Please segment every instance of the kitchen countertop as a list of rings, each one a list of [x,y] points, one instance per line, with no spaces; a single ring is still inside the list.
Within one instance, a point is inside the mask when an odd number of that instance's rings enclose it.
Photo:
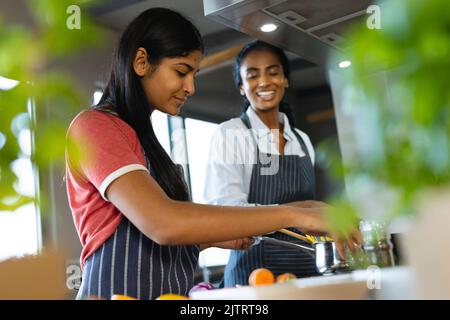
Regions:
[[[235,288],[228,288],[205,291],[200,291],[192,293],[191,298],[202,300],[301,300],[305,299],[316,300],[321,300],[325,299],[330,300],[369,299],[414,299],[414,295],[412,285],[412,274],[410,268],[406,267],[397,267],[380,269],[375,267],[364,270],[358,270],[349,273],[325,276],[297,279],[284,283],[252,287],[246,286]]]

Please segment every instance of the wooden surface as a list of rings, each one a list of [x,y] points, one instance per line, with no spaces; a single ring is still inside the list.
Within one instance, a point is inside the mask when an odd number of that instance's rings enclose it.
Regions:
[[[64,299],[67,290],[65,286],[65,266],[61,255],[53,252],[49,252],[39,256],[29,256],[24,258],[7,260],[0,263],[0,299],[18,299],[22,300],[35,299]]]
[[[234,47],[228,48],[219,52],[209,55],[203,58],[200,65],[200,70],[204,72],[206,70],[222,63],[230,61],[234,61],[234,60],[240,51],[242,49],[243,45],[239,45]]]

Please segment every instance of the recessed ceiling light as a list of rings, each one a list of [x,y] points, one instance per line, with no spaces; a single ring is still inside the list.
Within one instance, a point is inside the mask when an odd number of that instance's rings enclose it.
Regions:
[[[337,65],[341,68],[346,68],[350,66],[351,64],[351,62],[347,60],[343,60],[345,61],[342,61]]]
[[[266,24],[265,24],[261,26],[260,25],[260,30],[264,32],[271,32],[275,31],[278,27],[278,26],[272,23],[268,23]]]

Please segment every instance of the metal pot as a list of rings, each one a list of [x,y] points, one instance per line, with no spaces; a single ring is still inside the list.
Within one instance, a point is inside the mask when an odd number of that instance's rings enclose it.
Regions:
[[[316,269],[318,273],[324,275],[328,275],[333,273],[337,270],[346,267],[339,258],[336,248],[335,243],[331,241],[317,242],[311,245],[301,245],[299,244],[263,236],[258,236],[260,237],[255,237],[255,245],[261,241],[265,241],[269,243],[276,244],[282,246],[299,249],[308,252],[315,259]]]
[[[336,249],[335,242],[318,242],[314,244],[315,252],[315,256],[316,268],[319,273],[324,275],[332,273],[336,271],[340,263]]]

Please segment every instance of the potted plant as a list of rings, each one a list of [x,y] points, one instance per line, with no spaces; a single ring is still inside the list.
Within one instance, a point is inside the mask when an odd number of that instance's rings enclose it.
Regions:
[[[19,134],[22,129],[30,129],[36,137],[31,153],[24,156],[30,156],[34,165],[44,167],[53,162],[61,162],[64,158],[64,151],[66,124],[60,120],[67,114],[77,112],[81,106],[88,104],[82,100],[83,94],[79,86],[67,73],[55,67],[66,61],[81,50],[90,46],[99,46],[101,37],[100,32],[83,12],[77,12],[84,15],[77,30],[68,25],[73,15],[69,8],[74,7],[70,1],[26,1],[24,8],[32,19],[25,24],[7,23],[0,14],[0,77],[14,80],[9,88],[0,89],[0,211],[13,211],[23,205],[37,200],[35,196],[21,194],[17,187],[17,176],[13,169],[12,163],[24,155],[19,144]],[[36,119],[40,122],[37,126]]]
[[[84,11],[79,12],[82,16],[80,29],[70,29],[67,24],[74,12],[68,10],[74,3],[66,0],[18,1],[11,7],[23,10],[28,19],[20,22],[6,22],[1,11],[0,16],[0,74],[2,82],[11,85],[0,88],[0,215],[15,214],[17,209],[33,202],[40,215],[40,219],[45,220],[47,208],[45,204],[48,195],[37,189],[38,185],[33,186],[37,191],[31,194],[25,194],[18,186],[18,174],[14,169],[14,163],[22,158],[30,159],[34,170],[44,174],[49,165],[63,163],[68,114],[74,114],[84,105],[89,103],[76,81],[66,72],[56,66],[68,61],[73,55],[90,46],[98,46],[102,39],[99,29],[95,28]],[[45,240],[35,256],[1,262],[0,268],[0,278],[4,280],[0,296],[8,298],[63,298],[66,292],[64,263],[61,252],[55,252]],[[40,277],[47,276],[50,286],[44,288],[41,281],[31,281],[32,275]],[[20,141],[23,135],[27,135],[26,140],[31,140],[31,148],[24,148]],[[8,242],[1,245],[7,248]],[[12,78],[16,81],[4,81]],[[49,275],[48,270],[54,270]]]
[[[345,234],[358,219],[375,220],[381,223],[372,231],[384,233],[383,229],[397,217],[410,217],[414,224],[419,223],[423,216],[430,218],[429,212],[421,212],[420,201],[429,198],[431,190],[438,190],[439,199],[446,197],[450,208],[450,193],[448,188],[450,179],[450,3],[445,0],[397,0],[379,3],[381,23],[379,29],[369,29],[366,24],[356,26],[347,33],[349,47],[345,52],[332,56],[330,60],[332,87],[334,80],[339,85],[333,89],[334,96],[340,103],[340,110],[337,110],[338,128],[342,137],[350,139],[343,142],[351,145],[344,156],[343,168],[336,170],[345,176],[348,189],[346,197],[340,197],[330,215],[330,220],[337,230]],[[430,234],[420,234],[420,242],[430,245]],[[346,69],[337,68],[338,63],[345,59],[352,64]],[[444,213],[450,216],[448,212],[438,212],[434,225],[439,225]],[[446,245],[450,245],[448,236]]]

